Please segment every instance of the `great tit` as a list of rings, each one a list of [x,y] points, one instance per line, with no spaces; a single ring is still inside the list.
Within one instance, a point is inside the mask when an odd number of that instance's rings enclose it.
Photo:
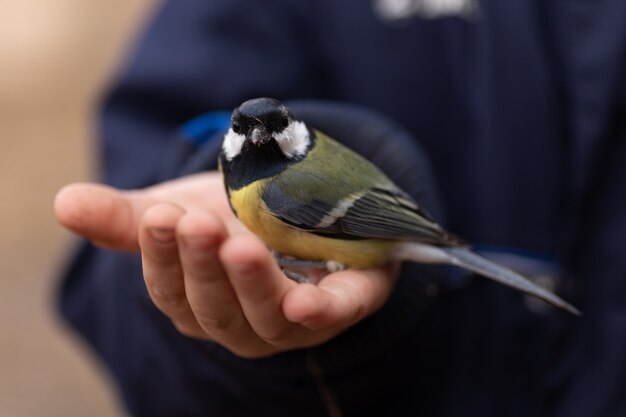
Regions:
[[[530,294],[579,316],[579,310],[552,293],[536,285],[522,276],[475,253],[465,241],[442,228],[407,194],[397,186],[371,162],[317,130],[294,118],[286,106],[277,100],[269,98],[258,98],[246,101],[233,111],[230,128],[225,135],[219,159],[219,163],[231,207],[243,224],[279,254],[316,265],[321,262],[334,271],[342,265],[357,268],[367,268],[381,265],[391,261],[411,261],[422,263],[455,265]]]

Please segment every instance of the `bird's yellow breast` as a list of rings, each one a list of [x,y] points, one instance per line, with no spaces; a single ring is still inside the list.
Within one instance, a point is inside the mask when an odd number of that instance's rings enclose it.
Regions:
[[[347,240],[324,237],[288,225],[272,214],[261,198],[264,190],[269,180],[265,179],[256,181],[238,190],[231,190],[230,195],[231,204],[241,222],[251,231],[273,249],[283,254],[307,260],[334,260],[353,267],[364,268],[380,265],[388,261],[389,253],[395,243],[389,241],[374,239],[363,239]]]

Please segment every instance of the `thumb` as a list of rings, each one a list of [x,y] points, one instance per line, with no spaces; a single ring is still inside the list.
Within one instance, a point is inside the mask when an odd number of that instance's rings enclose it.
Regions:
[[[54,203],[54,212],[60,224],[73,232],[90,240],[95,244],[113,249],[135,251],[139,249],[138,240],[138,227],[141,214],[150,206],[156,202],[143,191],[120,191],[108,186],[90,183],[76,183],[65,186],[57,193]]]

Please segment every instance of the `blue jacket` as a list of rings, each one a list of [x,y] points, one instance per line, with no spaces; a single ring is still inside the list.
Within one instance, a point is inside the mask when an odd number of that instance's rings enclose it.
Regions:
[[[448,276],[433,284],[414,279],[415,270],[407,267],[389,303],[377,314],[321,347],[251,361],[238,358],[218,346],[181,336],[146,296],[138,256],[104,251],[84,243],[68,269],[61,290],[61,311],[108,364],[130,411],[137,416],[307,416],[328,415],[306,360],[314,354],[328,388],[346,416],[538,416],[589,417],[626,415],[626,91],[626,3],[622,0],[485,0],[481,1],[299,0],[171,0],[154,16],[104,103],[101,121],[103,181],[121,188],[143,187],[179,172],[189,159],[215,156],[206,140],[220,123],[216,115],[179,127],[201,113],[230,110],[249,97],[270,96],[285,100],[309,98],[351,103],[377,110],[408,130],[427,151],[438,186],[447,228],[483,248],[537,267],[537,274],[548,275],[559,293],[585,311],[581,320],[533,303],[519,294],[490,282]]]

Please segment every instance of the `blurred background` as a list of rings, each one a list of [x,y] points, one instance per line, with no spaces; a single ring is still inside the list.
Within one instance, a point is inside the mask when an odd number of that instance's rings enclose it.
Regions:
[[[0,204],[0,356],[0,417],[59,416],[123,416],[115,392],[102,368],[85,347],[61,322],[55,310],[56,273],[63,264],[71,243],[71,237],[56,224],[52,212],[52,202],[56,191],[66,183],[94,178],[93,155],[93,118],[98,99],[123,58],[133,38],[158,0],[0,0],[0,136],[2,143],[0,154],[0,189],[4,191]]]

